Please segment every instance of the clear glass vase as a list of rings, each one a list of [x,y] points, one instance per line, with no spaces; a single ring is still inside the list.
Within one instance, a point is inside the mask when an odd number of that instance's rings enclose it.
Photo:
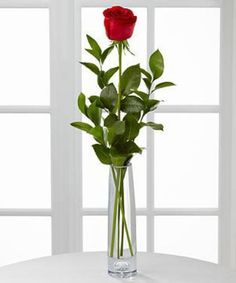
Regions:
[[[131,164],[124,166],[110,166],[109,185],[109,194],[108,217],[108,273],[112,276],[121,278],[134,276],[137,272],[136,263],[136,214],[135,201],[133,177]]]

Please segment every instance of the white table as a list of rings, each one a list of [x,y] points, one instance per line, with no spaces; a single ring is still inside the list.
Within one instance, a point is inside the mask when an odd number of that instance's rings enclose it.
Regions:
[[[133,279],[116,279],[106,275],[106,253],[75,253],[73,254],[65,254],[54,256],[41,258],[10,265],[0,268],[0,282],[3,283],[87,283],[127,282],[150,283],[236,283],[236,272],[226,270],[221,267],[214,264],[182,257],[166,255],[142,253],[138,253],[138,275]]]

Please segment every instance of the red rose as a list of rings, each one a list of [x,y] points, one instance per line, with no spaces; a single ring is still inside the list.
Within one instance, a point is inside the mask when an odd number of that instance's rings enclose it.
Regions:
[[[114,6],[114,7],[106,9],[103,13],[105,18],[104,20],[105,30],[106,28],[106,33],[109,39],[118,41],[122,41],[127,39],[131,37],[133,33],[134,28],[137,18],[130,9],[125,8],[118,6]]]

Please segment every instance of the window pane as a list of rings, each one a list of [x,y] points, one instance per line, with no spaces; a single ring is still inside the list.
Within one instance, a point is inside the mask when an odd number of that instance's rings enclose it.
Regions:
[[[0,105],[42,105],[49,104],[49,16],[48,9],[14,8],[0,8],[0,63],[0,76],[1,80],[0,89]]]
[[[147,251],[147,237],[146,239],[147,233],[147,225],[146,216],[137,216],[136,219],[137,225],[136,229],[137,235],[137,250],[141,252],[143,252]]]
[[[1,131],[0,148],[0,170],[1,174],[0,183],[0,208],[46,208],[50,207],[50,118],[49,114],[0,114],[0,127]]]
[[[155,205],[159,207],[218,207],[218,173],[219,129],[218,114],[194,114],[184,113],[186,114],[175,113],[167,114],[161,113],[156,115],[156,121],[160,122],[164,124],[164,132],[155,132]]]
[[[83,219],[83,251],[106,251],[107,249],[107,216],[84,216]]]
[[[51,254],[51,217],[8,217],[2,216],[0,219],[0,225],[1,229],[0,238],[0,266],[34,258],[38,257],[47,256]]]
[[[83,251],[106,251],[107,249],[107,216],[84,216],[83,219]],[[146,251],[146,217],[144,216],[138,216],[136,217],[137,225],[137,240],[138,250],[141,251]]]
[[[83,207],[95,207],[99,208],[104,207],[104,208],[108,206],[108,187],[109,167],[100,163],[100,162],[97,158],[92,146],[95,142],[91,137],[86,134],[82,134],[82,176],[83,198]]]
[[[155,218],[155,251],[159,253],[164,253],[177,255],[191,257],[212,262],[217,263],[218,259],[218,217],[214,216],[159,216]]]
[[[133,169],[134,187],[135,191],[135,197],[136,207],[141,208],[147,207],[146,206],[146,196],[147,186],[146,165],[147,160],[146,149],[147,145],[146,136],[146,131],[142,129],[139,136],[135,141],[139,146],[144,148],[142,154],[137,154],[133,157],[132,161]]]
[[[156,48],[159,48],[163,54],[165,59],[165,73],[162,80],[169,80],[176,83],[177,87],[168,88],[158,91],[162,98],[169,104],[219,104],[219,59],[220,37],[220,8],[156,8],[155,34],[155,42]]]

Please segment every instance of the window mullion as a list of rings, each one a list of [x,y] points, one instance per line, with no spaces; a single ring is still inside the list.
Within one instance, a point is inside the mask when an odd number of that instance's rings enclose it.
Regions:
[[[0,8],[47,8],[49,5],[49,1],[51,0],[0,0]]]
[[[8,208],[10,209],[0,209],[0,216],[51,216],[52,214],[51,209],[31,209],[19,208],[15,209],[11,208],[12,209]]]
[[[74,110],[75,104],[74,97],[75,93],[74,82],[75,78],[74,61],[74,5],[73,1],[61,0],[50,0],[50,23],[51,77],[51,124],[52,134],[51,138],[52,152],[52,246],[52,250],[53,254],[75,251],[75,242],[77,237],[76,232],[76,228],[78,224],[76,220],[77,208],[75,197],[75,192],[77,189],[75,185],[75,178],[76,174],[74,165],[75,155],[75,142],[74,137],[75,133],[69,125],[74,118]]]
[[[143,215],[149,217],[160,215],[165,216],[182,216],[180,215],[189,216],[216,216],[220,214],[220,212],[218,208],[155,208],[151,210],[148,208],[137,208],[136,211],[137,215]],[[97,216],[108,215],[108,213],[107,209],[103,208],[85,208],[81,210],[82,214],[82,215],[89,216]]]
[[[219,113],[220,111],[220,106],[218,105],[161,105],[154,111],[157,113]]]
[[[51,107],[49,106],[30,106],[26,105],[28,106],[0,106],[0,113],[50,113],[51,111]]]
[[[221,212],[219,218],[219,262],[226,266],[230,266],[230,256],[232,252],[232,244],[230,241],[230,222],[231,214],[230,216],[231,185],[231,150],[232,146],[231,142],[232,132],[232,109],[231,111],[232,103],[232,70],[233,48],[232,50],[233,43],[232,39],[233,35],[233,1],[222,1],[221,18],[221,38],[220,83],[220,108],[221,112],[220,119],[220,152],[219,159],[220,157],[219,176],[219,208]]]
[[[149,6],[156,7],[219,7],[221,4],[221,0],[149,0],[148,5],[146,0],[135,0],[137,1],[129,0],[118,0],[117,5],[133,7],[145,7]],[[101,1],[99,0],[80,0],[80,2],[81,6],[86,7],[104,7],[113,6],[115,1],[111,0]]]
[[[147,208],[148,212],[147,219],[147,252],[154,252],[154,217],[153,213],[154,207],[154,154],[154,132],[148,128],[147,131]],[[147,62],[150,55],[153,51],[155,46],[155,40],[154,36],[155,34],[154,30],[155,16],[155,9],[150,3],[147,9],[147,53],[148,57],[147,58]],[[153,121],[154,119],[154,113],[149,113],[147,119]]]

